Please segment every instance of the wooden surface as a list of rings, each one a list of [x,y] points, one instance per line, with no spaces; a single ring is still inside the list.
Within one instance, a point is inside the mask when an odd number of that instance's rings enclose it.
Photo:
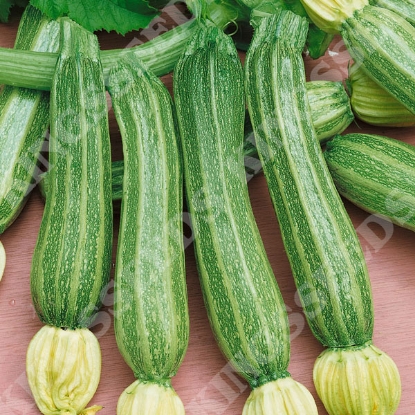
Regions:
[[[415,327],[413,320],[415,309],[415,276],[414,233],[379,220],[345,201],[346,207],[356,228],[365,253],[372,283],[375,309],[375,322],[374,343],[393,358],[400,371],[402,383],[402,398],[397,415],[408,415],[415,411],[415,361],[414,357]],[[3,279],[0,284],[0,413],[7,415],[34,415],[38,413],[29,391],[25,375],[25,354],[29,341],[41,326],[32,306],[29,287],[29,273],[32,255],[44,205],[36,189],[31,195],[21,215],[0,238],[7,252],[7,263]],[[235,375],[217,348],[208,323],[197,276],[192,245],[188,245],[186,251],[191,333],[187,355],[173,383],[186,408],[187,415],[239,415],[250,390],[246,383]],[[292,349],[289,369],[294,379],[304,384],[314,395],[321,415],[327,414],[317,396],[312,381],[312,371],[314,360],[323,349],[310,333],[298,303],[298,299],[263,176],[258,176],[249,182],[252,204],[265,245],[288,310],[292,333]],[[114,339],[112,291],[110,286],[96,325],[93,329],[101,344],[103,361],[101,383],[91,403],[104,405],[101,415],[114,415],[118,396],[134,379],[131,371],[120,356]],[[325,58],[315,61],[305,58],[308,77],[313,80],[321,79],[340,80],[346,78],[346,68],[349,57],[340,41],[336,38]],[[415,144],[415,129],[387,129],[371,128],[359,121],[347,130],[373,132],[394,137]],[[113,34],[99,33],[102,48],[123,47],[136,42],[140,35],[134,32],[124,38]],[[0,25],[0,46],[12,47],[19,17],[17,11],[8,25]],[[120,135],[111,111],[111,132],[115,159],[121,157]],[[167,26],[163,18],[152,26],[153,33]],[[171,75],[162,78],[171,88]],[[119,216],[115,215],[115,234]]]

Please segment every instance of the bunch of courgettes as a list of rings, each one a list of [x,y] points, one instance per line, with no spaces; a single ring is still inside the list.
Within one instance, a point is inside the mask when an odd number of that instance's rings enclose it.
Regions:
[[[182,414],[186,410],[170,384],[186,353],[189,329],[181,216],[183,192],[191,215],[198,270],[209,321],[223,354],[253,389],[244,407],[243,414],[314,414],[318,411],[311,393],[288,373],[290,350],[287,313],[253,216],[246,185],[248,157],[258,157],[266,178],[294,278],[312,333],[327,348],[316,361],[314,373],[315,388],[329,413],[357,415],[393,414],[399,403],[401,391],[399,373],[393,361],[372,343],[374,317],[369,277],[361,247],[338,192],[370,212],[385,215],[380,206],[391,183],[400,184],[398,208],[410,212],[414,205],[409,182],[415,159],[412,147],[380,136],[339,135],[353,119],[348,100],[342,102],[342,117],[337,114],[319,130],[311,108],[319,101],[312,94],[330,86],[345,94],[341,84],[306,84],[302,55],[310,35],[310,20],[322,35],[340,32],[360,70],[374,82],[372,91],[381,87],[390,101],[399,102],[405,124],[415,111],[413,74],[403,81],[404,71],[415,72],[411,66],[402,66],[403,45],[415,54],[414,27],[395,11],[362,0],[346,2],[340,13],[333,1],[325,0],[294,2],[242,2],[250,11],[254,33],[243,69],[233,42],[224,31],[226,20],[206,18],[207,3],[189,2],[189,7],[201,14],[184,28],[133,51],[100,52],[96,37],[67,18],[53,23],[28,6],[25,19],[32,13],[36,21],[60,26],[60,48],[57,54],[0,50],[0,56],[20,56],[46,68],[40,76],[9,78],[8,83],[52,92],[48,94],[7,87],[2,96],[1,118],[6,116],[12,97],[32,96],[33,108],[42,108],[42,123],[28,113],[24,135],[39,139],[50,121],[48,172],[44,176],[45,209],[32,262],[31,285],[34,307],[44,326],[33,338],[27,353],[27,376],[37,405],[43,414],[72,413],[88,415],[102,409],[98,404],[86,408],[98,385],[101,366],[99,344],[88,328],[99,309],[109,276],[112,235],[112,199],[122,199],[120,229],[115,271],[116,293],[115,328],[118,348],[137,379],[120,397],[117,414]],[[117,195],[111,162],[105,87],[110,93],[123,142],[122,185]],[[374,47],[375,28],[379,26],[398,34],[383,44],[384,54]],[[361,157],[374,167],[368,181],[347,161]],[[11,219],[15,218],[28,191],[33,170],[28,170]],[[173,70],[175,104],[157,76]],[[413,230],[412,217],[395,215],[395,223]],[[407,163],[396,174],[377,176],[376,168],[395,170],[401,162]],[[246,135],[245,101],[253,134]],[[160,63],[148,51],[155,50],[166,59]],[[321,35],[318,55],[326,46],[327,37]],[[4,267],[4,251],[0,247],[0,273]],[[7,79],[13,63],[0,72]],[[328,96],[323,104],[330,107]]]

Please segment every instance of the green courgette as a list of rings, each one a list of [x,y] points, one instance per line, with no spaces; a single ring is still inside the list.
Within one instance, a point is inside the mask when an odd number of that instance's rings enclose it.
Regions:
[[[5,86],[0,95],[0,234],[4,232],[19,215],[31,191],[36,184],[38,170],[37,165],[49,123],[49,93],[21,88]],[[29,5],[25,10],[21,18],[14,47],[18,49],[37,51],[57,51],[59,44],[59,22],[44,17],[41,12]]]
[[[324,156],[335,184],[341,195],[364,210],[384,218],[399,226],[415,231],[415,146],[411,145],[400,140],[374,134],[352,133],[334,137],[327,144],[324,152]]]
[[[245,103],[242,66],[235,47],[231,39],[209,21],[201,20],[201,28],[195,34],[175,68],[173,80],[173,88],[183,152],[186,199],[190,214],[194,236],[194,246],[203,297],[211,327],[219,346],[225,357],[253,389],[245,404],[243,414],[317,414],[317,409],[311,393],[302,385],[294,380],[287,370],[290,357],[289,324],[286,309],[273,272],[265,251],[250,203],[243,161],[243,148]]]
[[[101,358],[98,340],[88,328],[98,311],[110,276],[112,243],[111,156],[106,95],[97,37],[66,18],[61,19],[61,47],[51,91],[50,113],[49,167],[46,179],[48,183],[48,195],[33,255],[30,278],[32,300],[36,313],[44,325],[33,338],[28,347],[26,366],[28,381],[35,400],[41,412],[46,415],[61,413],[81,413],[94,394],[100,379]],[[89,413],[95,412],[99,407],[88,408]]]
[[[363,252],[355,230],[332,180],[314,131],[306,94],[304,63],[302,53],[307,31],[307,22],[290,12],[284,12],[254,21],[255,35],[245,60],[245,77],[248,105],[254,132],[258,131],[258,150],[273,205],[279,224],[284,245],[304,312],[314,336],[326,348],[316,361],[313,374],[316,389],[328,412],[333,415],[346,414],[360,415],[393,414],[399,403],[401,392],[399,373],[393,361],[373,345],[372,338],[374,320],[370,281]]]
[[[185,355],[189,336],[189,322],[185,273],[182,212],[183,208],[183,179],[181,154],[171,97],[165,85],[142,65],[138,59],[120,61],[110,72],[108,86],[117,122],[121,132],[124,158],[124,170],[120,225],[116,261],[114,293],[115,297],[114,318],[115,332],[118,348],[137,380],[124,391],[118,400],[117,415],[165,415],[184,414],[184,406],[171,384],[171,379],[176,373]]]
[[[351,123],[354,119],[354,115],[351,108],[348,95],[341,82],[329,81],[312,81],[307,83],[307,95],[311,110],[313,122],[319,142],[323,144],[329,139],[337,134],[341,134]],[[248,179],[257,174],[262,170],[258,159],[258,155],[251,123],[248,114],[245,118],[245,128],[243,150],[245,168]],[[122,200],[124,160],[116,160],[112,162],[112,197],[113,201]],[[46,198],[46,182],[42,180],[38,183],[43,198]]]
[[[339,2],[335,0],[302,0],[305,7],[310,17],[321,29],[331,33],[340,33],[347,49],[354,61],[374,80],[406,107],[410,111],[415,113],[415,28],[403,17],[392,10],[377,6],[370,5],[368,0],[352,0]]]
[[[347,83],[350,95],[350,104],[355,115],[359,119],[371,125],[387,127],[407,127],[415,125],[415,114],[411,112],[387,91],[374,81],[356,64],[352,64],[349,68]]]
[[[415,0],[369,0],[370,4],[381,7],[391,10],[404,18],[413,25],[415,25]]]

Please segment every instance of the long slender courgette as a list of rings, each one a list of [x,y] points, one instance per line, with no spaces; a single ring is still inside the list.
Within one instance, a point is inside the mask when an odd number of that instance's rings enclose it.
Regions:
[[[46,415],[61,413],[81,413],[94,394],[100,379],[101,358],[98,340],[88,327],[98,312],[110,274],[112,242],[111,155],[106,95],[97,37],[66,18],[61,19],[61,49],[55,72],[51,93],[50,112],[49,168],[46,178],[48,182],[48,195],[33,256],[30,278],[32,299],[37,315],[44,325],[34,336],[28,347],[26,366],[28,381],[35,400],[41,412]],[[101,407],[93,406],[86,413],[95,413]]]
[[[174,72],[173,85],[179,127],[183,150],[186,197],[194,234],[194,244],[201,286],[209,320],[219,346],[226,358],[249,384],[252,390],[243,410],[243,414],[317,414],[317,409],[311,393],[302,385],[294,380],[287,370],[290,357],[289,326],[286,309],[257,227],[250,203],[243,161],[243,148],[245,105],[242,65],[232,40],[210,22],[206,20],[201,29],[197,31],[178,63]]]
[[[314,335],[326,348],[316,361],[313,376],[316,389],[328,412],[333,415],[344,414],[362,415],[393,414],[399,403],[401,392],[399,373],[392,359],[372,344],[374,320],[370,281],[364,256],[356,232],[340,198],[323,157],[312,123],[306,95],[304,63],[301,55],[307,31],[307,22],[288,11],[254,21],[256,32],[245,62],[245,77],[249,110],[254,129],[260,136],[258,150],[297,289],[308,323]]]
[[[189,334],[189,322],[185,273],[182,212],[183,208],[183,179],[181,154],[171,97],[163,83],[143,66],[139,60],[120,60],[110,73],[108,86],[122,138],[124,158],[123,193],[115,272],[115,331],[118,348],[137,380],[124,391],[118,400],[117,415],[165,415],[184,414],[184,406],[171,384],[171,378],[176,374],[187,349]]]

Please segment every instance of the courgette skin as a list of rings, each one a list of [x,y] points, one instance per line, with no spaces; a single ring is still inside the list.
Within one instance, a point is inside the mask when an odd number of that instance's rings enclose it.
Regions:
[[[335,135],[340,134],[353,122],[354,118],[348,95],[341,82],[329,81],[312,81],[307,83],[307,96],[309,101],[313,122],[319,142],[323,144]],[[259,160],[251,123],[249,117],[249,113],[245,115],[245,135],[243,147],[244,163],[247,176],[251,177],[262,171]],[[112,162],[112,196],[114,202],[122,199],[122,184],[124,164],[124,160],[117,160]],[[42,179],[38,184],[44,198],[46,197],[47,190],[45,187],[46,183]]]
[[[180,143],[177,136],[177,126],[174,119],[172,99],[165,85],[137,60],[121,60],[110,73],[108,86],[116,118],[121,132],[124,156],[123,194],[115,273],[115,331],[118,348],[144,390],[147,383],[171,389],[171,379],[176,373],[185,355],[189,336],[189,322],[185,273],[182,212],[183,208],[183,176]],[[137,413],[126,409],[125,403],[120,400],[118,414]],[[124,400],[140,388],[132,387],[123,396]],[[144,406],[144,396],[137,397],[140,407]],[[153,409],[148,414],[157,412]]]
[[[327,143],[324,153],[325,159],[335,184],[341,195],[367,212],[381,216],[399,226],[415,231],[415,147],[399,140],[383,136],[371,134],[353,133],[335,137]]]
[[[107,107],[104,84],[97,40],[89,37],[80,37],[78,47],[69,42],[72,50],[67,51],[64,40],[71,37],[69,33],[62,33],[62,48],[55,72],[54,87],[51,92],[49,156],[49,169],[45,178],[48,182],[48,195],[33,256],[31,272],[31,291],[35,309],[42,322],[58,327],[73,328],[87,327],[100,306],[103,289],[108,282],[111,262],[112,238],[111,160]],[[82,55],[72,51],[79,48],[84,51]],[[70,23],[63,25],[70,32]]]
[[[342,38],[353,60],[364,69],[367,74],[413,113],[415,113],[415,28],[401,16],[390,10],[380,7],[368,5],[360,9],[356,10],[353,14],[342,22],[341,31]]]
[[[369,0],[370,4],[388,9],[398,14],[404,18],[414,26],[415,24],[415,0]]]
[[[16,220],[24,205],[30,192],[36,184],[36,171],[39,155],[43,145],[49,121],[49,93],[21,88],[5,86],[0,95],[0,235]],[[14,48],[18,49],[45,52],[57,52],[59,44],[59,22],[48,19],[38,10],[28,4],[23,14],[20,22]]]
[[[362,251],[355,231],[331,178],[313,128],[306,98],[304,66],[301,54],[306,25],[292,14],[287,14],[279,20],[275,17],[262,21],[248,53],[245,66],[248,106],[254,131],[260,133],[261,140],[257,140],[259,153],[269,190],[280,226],[286,251],[309,324],[315,336],[324,346],[341,347],[364,343],[371,339],[373,327],[373,310],[369,280]],[[269,84],[263,83],[262,79],[270,79]]]

